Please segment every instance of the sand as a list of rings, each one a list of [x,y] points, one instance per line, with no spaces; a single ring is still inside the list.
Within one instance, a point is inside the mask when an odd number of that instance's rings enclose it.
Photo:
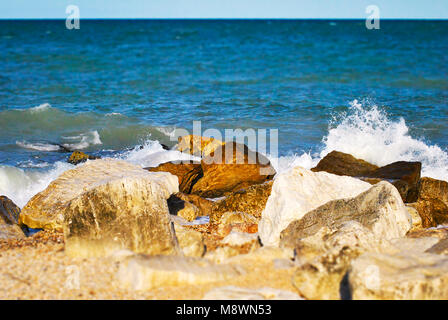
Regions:
[[[40,232],[32,237],[18,241],[9,240],[0,242],[0,299],[171,299],[202,299],[205,293],[214,288],[231,285],[254,289],[268,287],[296,292],[291,282],[293,268],[275,269],[273,261],[261,261],[255,264],[251,260],[239,259],[238,263],[249,271],[248,273],[228,281],[208,283],[204,285],[196,285],[172,287],[162,287],[148,291],[135,291],[122,288],[116,279],[116,275],[121,261],[116,258],[72,258],[67,256],[64,251],[63,235],[53,232]]]

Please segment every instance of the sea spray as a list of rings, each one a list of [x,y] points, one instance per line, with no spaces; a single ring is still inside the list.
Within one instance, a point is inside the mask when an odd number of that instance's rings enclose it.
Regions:
[[[0,166],[0,195],[5,195],[21,208],[25,205],[32,196],[42,191],[63,172],[74,167],[75,166],[62,162],[56,162],[51,168],[50,170],[25,170],[21,168],[6,166]]]
[[[162,145],[157,141],[151,140],[147,140],[142,146],[138,146],[131,150],[123,153],[117,156],[117,158],[128,161],[134,164],[139,165],[143,167],[153,167],[157,166],[162,163],[171,161],[182,160],[195,160],[200,161],[200,158],[192,156],[188,154],[180,152],[176,150],[167,150],[163,149]]]
[[[281,173],[298,166],[309,169],[315,166],[325,155],[334,150],[351,154],[356,157],[381,166],[399,160],[422,162],[422,176],[427,176],[438,179],[448,180],[448,153],[438,146],[429,144],[410,135],[408,126],[403,118],[392,120],[385,110],[375,105],[362,105],[355,99],[351,104],[347,112],[337,114],[329,124],[327,133],[323,138],[318,152],[288,153],[274,160],[269,154],[265,155],[274,163],[277,172]],[[4,165],[0,167],[0,194],[8,196],[20,206],[25,205],[32,196],[46,188],[50,182],[57,178],[61,173],[74,167],[62,161],[58,161],[52,165],[40,166],[27,165],[23,168]],[[111,152],[112,157],[130,162],[143,167],[154,167],[164,162],[180,160],[200,160],[199,158],[174,150],[165,150],[159,142],[160,136],[166,136],[170,134],[170,130],[165,131],[156,128],[153,133],[147,134],[144,143],[126,151]],[[102,136],[94,129],[85,134],[80,134],[76,136],[60,136],[68,142],[73,140],[72,144],[76,144],[75,138],[81,143],[84,137],[85,142],[91,145],[102,143]],[[56,146],[50,144],[30,143],[22,140],[16,143],[22,147],[42,151],[56,151]],[[59,112],[49,106],[38,106],[34,112]],[[114,131],[115,135],[121,131]]]
[[[334,115],[329,123],[327,134],[323,137],[321,151],[317,153],[305,152],[301,154],[291,154],[279,157],[276,171],[281,173],[298,166],[309,169],[315,166],[325,156],[333,150],[344,152],[377,165],[383,166],[396,161],[422,161],[422,175],[448,181],[448,152],[436,145],[427,144],[424,140],[412,137],[404,119],[392,120],[384,108],[369,104],[364,105],[355,100],[350,103],[348,111]]]
[[[318,158],[322,158],[328,153],[335,150],[351,154],[356,157],[381,166],[397,161],[422,161],[422,176],[427,176],[438,179],[448,180],[448,152],[436,145],[431,145],[422,140],[412,137],[404,119],[391,120],[386,111],[375,105],[371,106],[363,106],[355,99],[351,104],[348,112],[338,116],[340,122],[330,122],[328,133],[323,139],[324,146]]]
[[[94,130],[87,133],[83,133],[79,135],[66,137],[62,137],[63,139],[71,141],[77,141],[79,142],[65,143],[63,145],[64,147],[70,150],[74,150],[85,149],[92,145],[101,145],[102,143],[98,131]]]

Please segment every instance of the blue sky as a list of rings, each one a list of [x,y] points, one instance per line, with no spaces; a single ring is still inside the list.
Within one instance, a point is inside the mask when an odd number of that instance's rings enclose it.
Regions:
[[[79,6],[81,18],[234,18],[366,18],[365,8],[369,5],[378,5],[381,18],[401,18],[448,19],[448,0],[0,0],[0,18],[66,18],[65,7],[70,4]]]

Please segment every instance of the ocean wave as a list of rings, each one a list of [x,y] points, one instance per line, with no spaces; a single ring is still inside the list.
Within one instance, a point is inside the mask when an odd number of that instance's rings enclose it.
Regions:
[[[335,120],[330,123],[328,133],[323,139],[324,148],[320,154],[319,159],[334,150],[351,154],[356,157],[381,166],[397,161],[420,161],[422,165],[422,175],[438,179],[448,180],[448,153],[439,146],[429,144],[422,139],[418,139],[410,135],[409,128],[402,117],[395,121],[389,117],[386,111],[375,105],[371,106],[364,106],[354,99],[348,112],[338,115]]]
[[[385,110],[375,105],[364,105],[355,100],[350,103],[349,111],[336,114],[329,123],[328,133],[323,137],[321,151],[316,154],[306,153],[283,156],[276,159],[269,158],[277,172],[284,172],[294,167],[299,166],[309,169],[317,165],[319,161],[329,153],[334,150],[350,154],[357,158],[362,159],[379,166],[383,166],[398,161],[418,161],[422,163],[422,176],[448,181],[448,152],[437,145],[429,144],[425,141],[411,136],[407,125],[404,119],[392,120]]]
[[[156,127],[154,128],[163,134],[170,138],[174,137],[176,132],[176,128],[168,127]]]
[[[155,167],[162,163],[172,161],[189,160],[193,160],[200,161],[200,158],[184,153],[180,152],[176,150],[165,150],[159,142],[154,140],[147,140],[142,146],[138,146],[131,150],[123,153],[117,156],[117,158],[124,160],[143,167]]]
[[[45,151],[49,152],[54,151],[58,151],[62,148],[58,145],[47,143],[42,143],[38,142],[32,143],[34,142],[20,141],[16,141],[16,145],[17,145],[23,148],[32,150],[41,151]]]
[[[50,104],[48,103],[44,103],[38,106],[32,107],[28,109],[22,110],[23,111],[33,113],[40,112],[48,110],[52,108]]]
[[[23,168],[45,168],[50,166],[51,165],[47,162],[39,162],[37,163],[30,160],[26,160],[28,161],[23,161],[18,163],[18,167]]]
[[[21,208],[36,194],[42,191],[63,172],[74,167],[73,165],[62,162],[56,162],[50,170],[43,171],[37,170],[25,170],[20,168],[8,166],[0,166],[0,195],[4,195],[9,198]]]
[[[100,138],[99,132],[95,130],[89,132],[74,136],[62,137],[63,139],[70,140],[78,140],[78,142],[72,143],[63,143],[62,145],[66,148],[70,150],[76,150],[85,149],[92,145],[99,145],[103,144]]]
[[[65,148],[71,150],[89,148],[91,152],[95,146],[101,146],[102,148],[118,150],[128,148],[142,143],[149,138],[170,144],[170,138],[174,132],[174,127],[151,126],[141,119],[116,113],[104,114],[91,111],[87,112],[69,112],[55,107],[51,107],[47,102],[38,106],[26,109],[11,109],[0,111],[0,128],[2,128],[2,137],[6,141],[17,141],[16,145],[27,149],[39,151],[58,151]]]
[[[404,119],[393,120],[384,109],[374,105],[365,106],[354,100],[347,112],[337,114],[329,124],[327,134],[323,137],[321,147],[317,153],[308,152],[291,154],[275,157],[267,154],[277,172],[282,173],[294,167],[299,166],[309,169],[317,165],[320,160],[331,151],[335,150],[347,153],[380,166],[401,160],[422,162],[422,175],[438,179],[448,180],[448,153],[437,145],[430,144],[411,135]],[[8,196],[21,207],[34,195],[42,190],[61,173],[74,167],[66,163],[57,162],[53,165],[37,169],[30,169],[31,165],[25,169],[7,166],[0,166],[0,193]],[[151,127],[154,131],[143,136],[143,142],[132,149],[115,154],[113,157],[144,167],[154,167],[164,162],[180,160],[200,160],[199,158],[174,150],[165,150],[161,144],[161,139],[166,138],[166,134],[161,132],[159,128]],[[67,141],[64,147],[77,148],[81,149],[90,145],[101,144],[103,139],[98,131],[94,130],[83,134],[61,136]],[[113,128],[103,132],[109,139],[126,137],[124,133],[132,133],[128,139],[135,138],[135,133],[142,133],[139,127],[126,128],[124,132]],[[56,149],[57,145],[41,143],[30,143],[23,141],[17,143],[21,146],[41,150]]]

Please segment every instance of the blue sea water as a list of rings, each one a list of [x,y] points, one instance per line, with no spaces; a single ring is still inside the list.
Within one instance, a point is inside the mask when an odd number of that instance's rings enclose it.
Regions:
[[[80,30],[67,30],[63,20],[45,21],[6,21],[0,21],[0,194],[6,194],[21,206],[71,165],[65,163],[68,153],[63,152],[59,145],[100,155],[118,157],[143,165],[152,165],[176,158],[177,154],[162,149],[158,142],[172,146],[171,135],[175,128],[192,129],[192,121],[201,120],[203,129],[278,129],[279,153],[277,166],[280,171],[295,165],[311,167],[323,156],[334,149],[346,152],[380,165],[399,160],[423,161],[423,174],[448,181],[448,21],[381,21],[381,30],[367,30],[364,21],[282,20],[82,20]]]

